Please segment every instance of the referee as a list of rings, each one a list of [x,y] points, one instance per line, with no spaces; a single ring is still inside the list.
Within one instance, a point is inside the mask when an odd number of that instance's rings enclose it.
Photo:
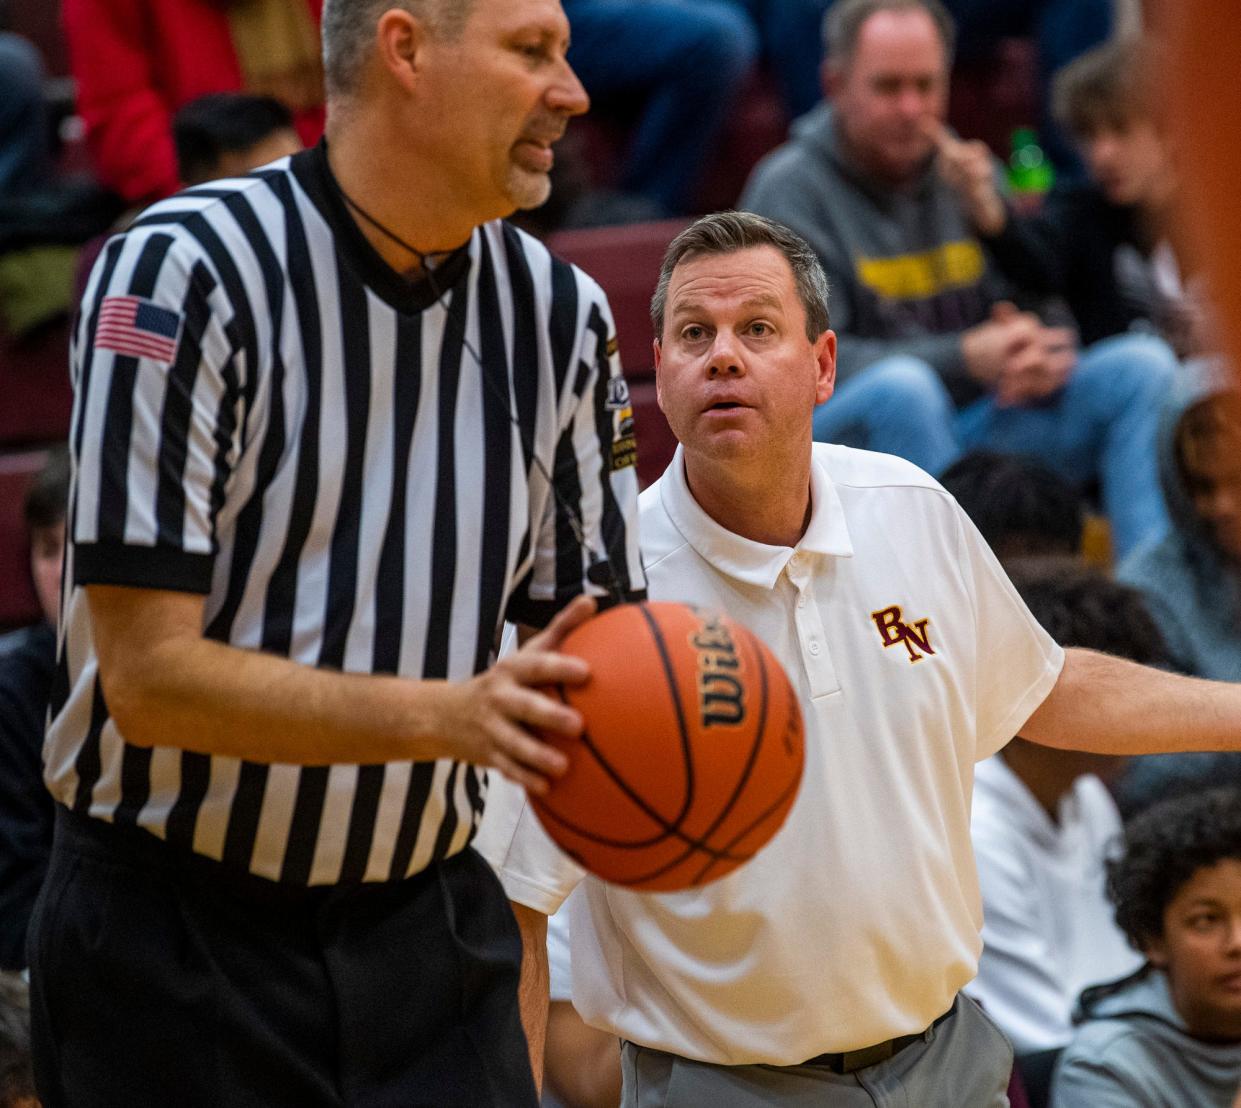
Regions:
[[[627,402],[606,301],[595,283],[498,218],[547,198],[553,143],[588,101],[565,59],[569,29],[557,0],[326,0],[323,27],[329,113],[326,143],[245,177],[197,188],[154,206],[104,249],[88,284],[74,338],[73,486],[61,644],[45,755],[47,780],[58,804],[55,849],[30,936],[32,1003],[40,1096],[50,1108],[66,1105],[534,1105],[537,1098],[516,1004],[521,940],[498,882],[471,847],[492,767],[537,791],[565,765],[530,729],[577,733],[581,718],[536,687],[586,679],[584,664],[554,652],[563,634],[602,602],[639,594],[644,586],[633,526],[637,490]],[[511,658],[491,664],[503,620],[542,630]]]

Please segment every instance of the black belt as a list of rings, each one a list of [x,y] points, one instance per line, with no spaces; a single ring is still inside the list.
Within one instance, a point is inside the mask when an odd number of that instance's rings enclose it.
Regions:
[[[940,1016],[923,1032],[898,1037],[867,1047],[856,1050],[836,1053],[825,1053],[813,1057],[800,1064],[807,1066],[821,1066],[839,1074],[851,1073],[887,1061],[906,1047],[916,1042],[925,1040],[930,1031],[951,1016],[955,1009],[955,1005]]]

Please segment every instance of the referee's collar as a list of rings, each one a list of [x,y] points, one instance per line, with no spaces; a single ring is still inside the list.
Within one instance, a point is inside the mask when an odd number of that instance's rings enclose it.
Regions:
[[[424,277],[410,281],[390,267],[369,242],[348,210],[328,162],[326,137],[317,144],[293,156],[290,162],[291,171],[333,232],[337,250],[363,284],[396,310],[407,313],[423,312],[462,280],[470,270],[470,250],[474,234],[460,247],[447,256],[435,269],[434,280]]]
[[[716,569],[747,584],[773,588],[789,561],[796,555],[810,554],[843,557],[852,557],[853,549],[839,495],[821,459],[812,455],[810,482],[812,505],[811,518],[804,534],[794,547],[769,545],[745,538],[721,526],[697,502],[690,491],[685,473],[683,447],[678,446],[672,462],[659,482],[661,504],[673,524],[691,546]]]

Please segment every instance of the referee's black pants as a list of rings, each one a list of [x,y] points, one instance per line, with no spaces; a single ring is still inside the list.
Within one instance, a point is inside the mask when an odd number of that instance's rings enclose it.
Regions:
[[[171,848],[145,831],[113,826],[59,809],[50,869],[32,921],[30,935],[32,1022],[37,1083],[45,1108],[182,1108],[392,1106],[534,1106],[537,1102],[516,1000],[521,948],[519,933],[498,881],[477,853],[470,849],[401,883],[298,890],[230,871],[208,859]]]

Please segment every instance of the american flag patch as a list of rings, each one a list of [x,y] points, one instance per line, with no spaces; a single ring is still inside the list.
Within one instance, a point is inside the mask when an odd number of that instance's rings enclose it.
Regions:
[[[182,320],[181,314],[136,296],[114,296],[105,298],[101,306],[95,336],[95,347],[124,355],[171,363],[175,357]]]

